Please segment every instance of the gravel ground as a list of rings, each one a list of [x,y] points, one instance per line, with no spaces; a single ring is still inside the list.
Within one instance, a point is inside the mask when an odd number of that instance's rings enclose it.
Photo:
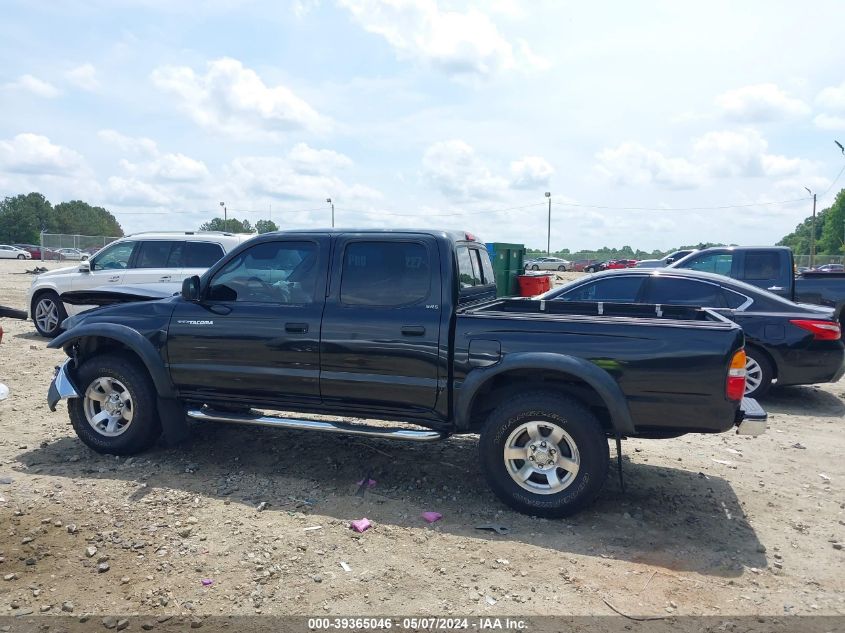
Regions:
[[[845,383],[777,390],[763,403],[771,415],[768,432],[758,439],[726,434],[659,441],[631,440],[623,444],[626,493],[622,493],[614,470],[595,506],[562,522],[533,519],[507,510],[492,496],[478,473],[474,437],[418,446],[385,441],[222,425],[198,428],[187,447],[157,449],[133,458],[104,457],[89,450],[72,434],[64,404],[51,414],[44,399],[52,370],[64,354],[47,348],[30,323],[5,319],[0,356],[0,379],[12,392],[0,405],[0,615],[73,613],[165,615],[278,614],[613,614],[607,603],[628,614],[666,616],[671,614],[728,615],[845,614],[845,510],[842,420]],[[20,273],[34,264],[0,260],[0,304],[23,308],[30,275]],[[361,535],[349,530],[349,520],[368,517],[375,526]],[[369,474],[377,483],[362,497],[355,495],[357,482]],[[489,522],[509,527],[506,537],[474,528]],[[442,512],[443,520],[428,526],[419,516],[424,511]]]

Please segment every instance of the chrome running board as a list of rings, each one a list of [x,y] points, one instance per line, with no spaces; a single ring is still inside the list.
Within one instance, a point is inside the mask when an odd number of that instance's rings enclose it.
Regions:
[[[424,442],[444,439],[446,435],[436,431],[428,430],[416,430],[401,428],[391,428],[323,421],[285,418],[273,416],[267,416],[254,413],[238,413],[204,409],[189,409],[186,414],[190,419],[206,422],[219,422],[256,425],[290,429],[316,431],[373,437]]]

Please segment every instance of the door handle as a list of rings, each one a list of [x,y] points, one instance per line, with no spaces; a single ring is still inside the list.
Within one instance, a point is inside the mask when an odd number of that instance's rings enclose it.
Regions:
[[[289,333],[307,333],[308,329],[308,323],[285,323],[285,331]]]
[[[402,326],[401,331],[402,335],[407,336],[421,336],[425,334],[425,326]]]
[[[109,277],[109,282],[115,282],[120,280],[120,276],[114,276],[110,278]]]
[[[172,277],[170,276],[172,275],[164,275],[159,278],[159,281],[162,282],[170,281]]]
[[[780,291],[784,289],[783,287],[777,286],[774,286],[767,288],[767,290],[774,291]]]

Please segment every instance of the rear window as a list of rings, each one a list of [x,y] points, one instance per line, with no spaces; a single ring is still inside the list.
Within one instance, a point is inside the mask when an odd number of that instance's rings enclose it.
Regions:
[[[779,257],[778,253],[774,252],[756,252],[748,251],[745,256],[745,273],[744,278],[748,280],[767,280],[776,279],[780,276]]]
[[[223,249],[219,244],[207,242],[196,242],[188,241],[185,247],[184,266],[188,268],[209,268],[225,255]]]
[[[416,242],[392,242],[352,242],[346,246],[342,268],[340,296],[341,303],[349,305],[392,306],[410,305],[425,300],[429,296],[430,276],[430,263],[428,250],[423,244]]]
[[[495,277],[489,253],[483,250],[476,250],[482,266],[483,280],[485,284],[495,284]]]
[[[461,246],[457,248],[460,288],[469,288],[482,284],[480,273],[478,269],[478,264],[477,255],[474,263],[469,248]]]

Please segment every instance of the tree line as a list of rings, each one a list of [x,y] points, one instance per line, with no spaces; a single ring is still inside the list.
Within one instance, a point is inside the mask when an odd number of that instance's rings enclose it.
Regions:
[[[820,255],[840,255],[845,254],[845,188],[838,192],[832,205],[817,213],[815,225],[816,253]],[[799,223],[794,231],[781,239],[777,244],[790,247],[795,254],[807,255],[811,251],[810,246],[812,235],[812,214]]]
[[[198,229],[202,231],[220,231],[236,233],[257,233],[261,234],[269,232],[278,231],[279,227],[271,220],[257,220],[254,225],[247,219],[241,220],[234,218],[229,218],[225,220],[219,217],[215,217],[211,221],[203,223]]]
[[[122,237],[124,233],[119,223],[113,215],[103,207],[93,206],[78,199],[53,205],[41,193],[33,192],[5,198],[0,202],[0,243],[13,243],[40,244],[40,235],[42,231],[52,233]]]

